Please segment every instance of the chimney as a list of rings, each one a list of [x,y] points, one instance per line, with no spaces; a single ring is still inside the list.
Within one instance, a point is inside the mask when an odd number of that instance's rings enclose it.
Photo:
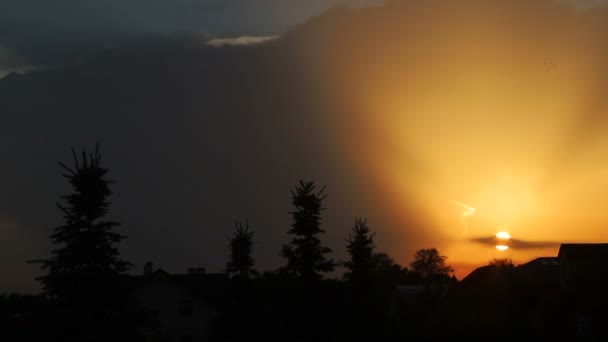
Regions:
[[[204,275],[206,271],[206,269],[199,266],[194,268],[189,268],[188,270],[188,274],[191,275]]]
[[[152,274],[154,270],[153,263],[151,262],[146,262],[144,266],[144,275],[148,275]]]

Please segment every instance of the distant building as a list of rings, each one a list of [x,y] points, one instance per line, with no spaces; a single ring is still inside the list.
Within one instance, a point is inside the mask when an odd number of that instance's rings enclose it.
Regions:
[[[151,264],[146,264],[144,276],[136,276],[131,279],[135,285],[132,294],[135,300],[142,306],[151,311],[158,324],[157,330],[144,332],[148,341],[177,342],[197,342],[206,341],[210,337],[213,321],[219,313],[218,307],[222,304],[227,277],[223,274],[205,274],[204,269],[198,268],[193,269],[189,274],[172,275],[160,269],[152,272]]]

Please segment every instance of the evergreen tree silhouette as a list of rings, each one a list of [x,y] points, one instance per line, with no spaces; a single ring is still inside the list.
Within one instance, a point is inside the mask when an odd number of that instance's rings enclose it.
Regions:
[[[230,239],[229,247],[230,253],[230,258],[226,266],[227,273],[231,276],[234,276],[239,279],[249,279],[259,274],[253,269],[255,262],[252,256],[253,246],[253,240],[254,232],[249,230],[249,225],[246,220],[244,227],[241,222],[235,222],[236,229],[233,235]]]
[[[369,340],[374,334],[375,326],[377,322],[376,318],[380,317],[380,312],[374,307],[378,299],[374,294],[374,287],[377,264],[374,254],[375,245],[373,241],[374,236],[367,224],[366,220],[357,218],[348,237],[346,246],[350,259],[343,264],[347,269],[343,277],[348,281],[350,291],[348,317],[349,326],[348,330],[355,335],[354,339]]]
[[[63,163],[58,164],[68,173],[64,174],[73,188],[74,193],[61,197],[66,203],[57,205],[63,214],[65,224],[54,229],[50,239],[58,247],[52,251],[50,259],[43,261],[43,269],[48,269],[48,274],[39,278],[46,296],[54,302],[58,308],[57,331],[61,331],[61,340],[75,340],[100,341],[109,339],[119,340],[128,338],[122,325],[126,324],[120,317],[124,302],[119,291],[119,277],[129,269],[130,264],[120,258],[116,245],[126,237],[112,231],[120,223],[104,220],[110,205],[107,199],[112,193],[109,186],[114,183],[105,179],[108,169],[101,167],[101,157],[98,143],[93,154],[87,154],[83,149],[81,159],[72,147],[74,166],[70,167]]]
[[[369,282],[376,267],[376,261],[374,257],[374,253],[375,245],[373,240],[375,233],[372,233],[367,224],[367,220],[357,218],[347,240],[347,251],[351,259],[347,261],[343,264],[348,270],[344,275],[346,280],[356,283],[360,283]]]
[[[297,277],[302,280],[317,280],[322,278],[322,274],[333,271],[335,264],[333,259],[325,257],[327,254],[331,253],[331,249],[322,245],[318,235],[325,232],[321,227],[321,213],[324,209],[322,203],[326,196],[324,193],[325,187],[315,194],[315,186],[314,182],[308,182],[300,181],[298,186],[291,191],[292,197],[292,202],[296,210],[290,213],[293,218],[292,228],[287,232],[294,236],[292,240],[289,244],[283,246],[281,254],[287,259],[287,264],[283,269],[289,274]]]

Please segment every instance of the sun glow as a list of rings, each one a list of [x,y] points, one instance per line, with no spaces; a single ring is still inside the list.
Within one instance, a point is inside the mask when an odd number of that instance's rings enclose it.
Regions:
[[[511,237],[509,233],[501,231],[496,234],[496,237],[499,239],[511,239]]]
[[[541,255],[556,255],[556,248],[522,249],[511,239],[511,234],[522,240],[551,240],[564,242],[584,238],[587,242],[607,241],[606,216],[601,204],[608,200],[607,169],[608,135],[602,134],[608,127],[601,110],[608,106],[605,88],[608,83],[608,46],[605,41],[606,29],[601,25],[590,25],[577,14],[557,10],[541,18],[520,13],[521,6],[514,7],[506,15],[478,2],[472,8],[446,1],[434,8],[448,18],[440,27],[427,21],[426,7],[408,7],[401,17],[386,13],[386,21],[378,20],[371,40],[342,39],[326,45],[325,55],[332,72],[323,74],[329,88],[338,95],[338,102],[350,114],[336,118],[336,127],[341,127],[340,134],[330,136],[344,142],[355,165],[363,165],[362,175],[376,184],[388,207],[395,208],[394,222],[402,222],[404,241],[432,240],[453,262],[467,265],[483,263],[508,250],[518,262]],[[470,238],[491,236],[496,241],[488,246],[473,243]],[[454,202],[446,203],[449,197],[475,206],[475,212]],[[472,21],[481,12],[496,20]],[[354,22],[341,32],[357,31]],[[512,28],[543,28],[523,31],[515,33]],[[371,54],[377,57],[376,63],[367,63]],[[496,227],[508,227],[509,232],[497,232]],[[413,44],[394,44],[405,39]],[[531,25],[520,25],[522,20]],[[341,62],[334,67],[333,60]]]

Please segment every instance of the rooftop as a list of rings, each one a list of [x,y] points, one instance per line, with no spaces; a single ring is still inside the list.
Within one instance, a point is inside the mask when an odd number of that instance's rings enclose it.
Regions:
[[[520,266],[559,266],[559,259],[556,257],[538,257]]]
[[[608,243],[582,243],[572,244],[562,244],[559,249],[558,258],[560,258],[564,255],[571,259],[591,259],[595,258],[608,259]]]

